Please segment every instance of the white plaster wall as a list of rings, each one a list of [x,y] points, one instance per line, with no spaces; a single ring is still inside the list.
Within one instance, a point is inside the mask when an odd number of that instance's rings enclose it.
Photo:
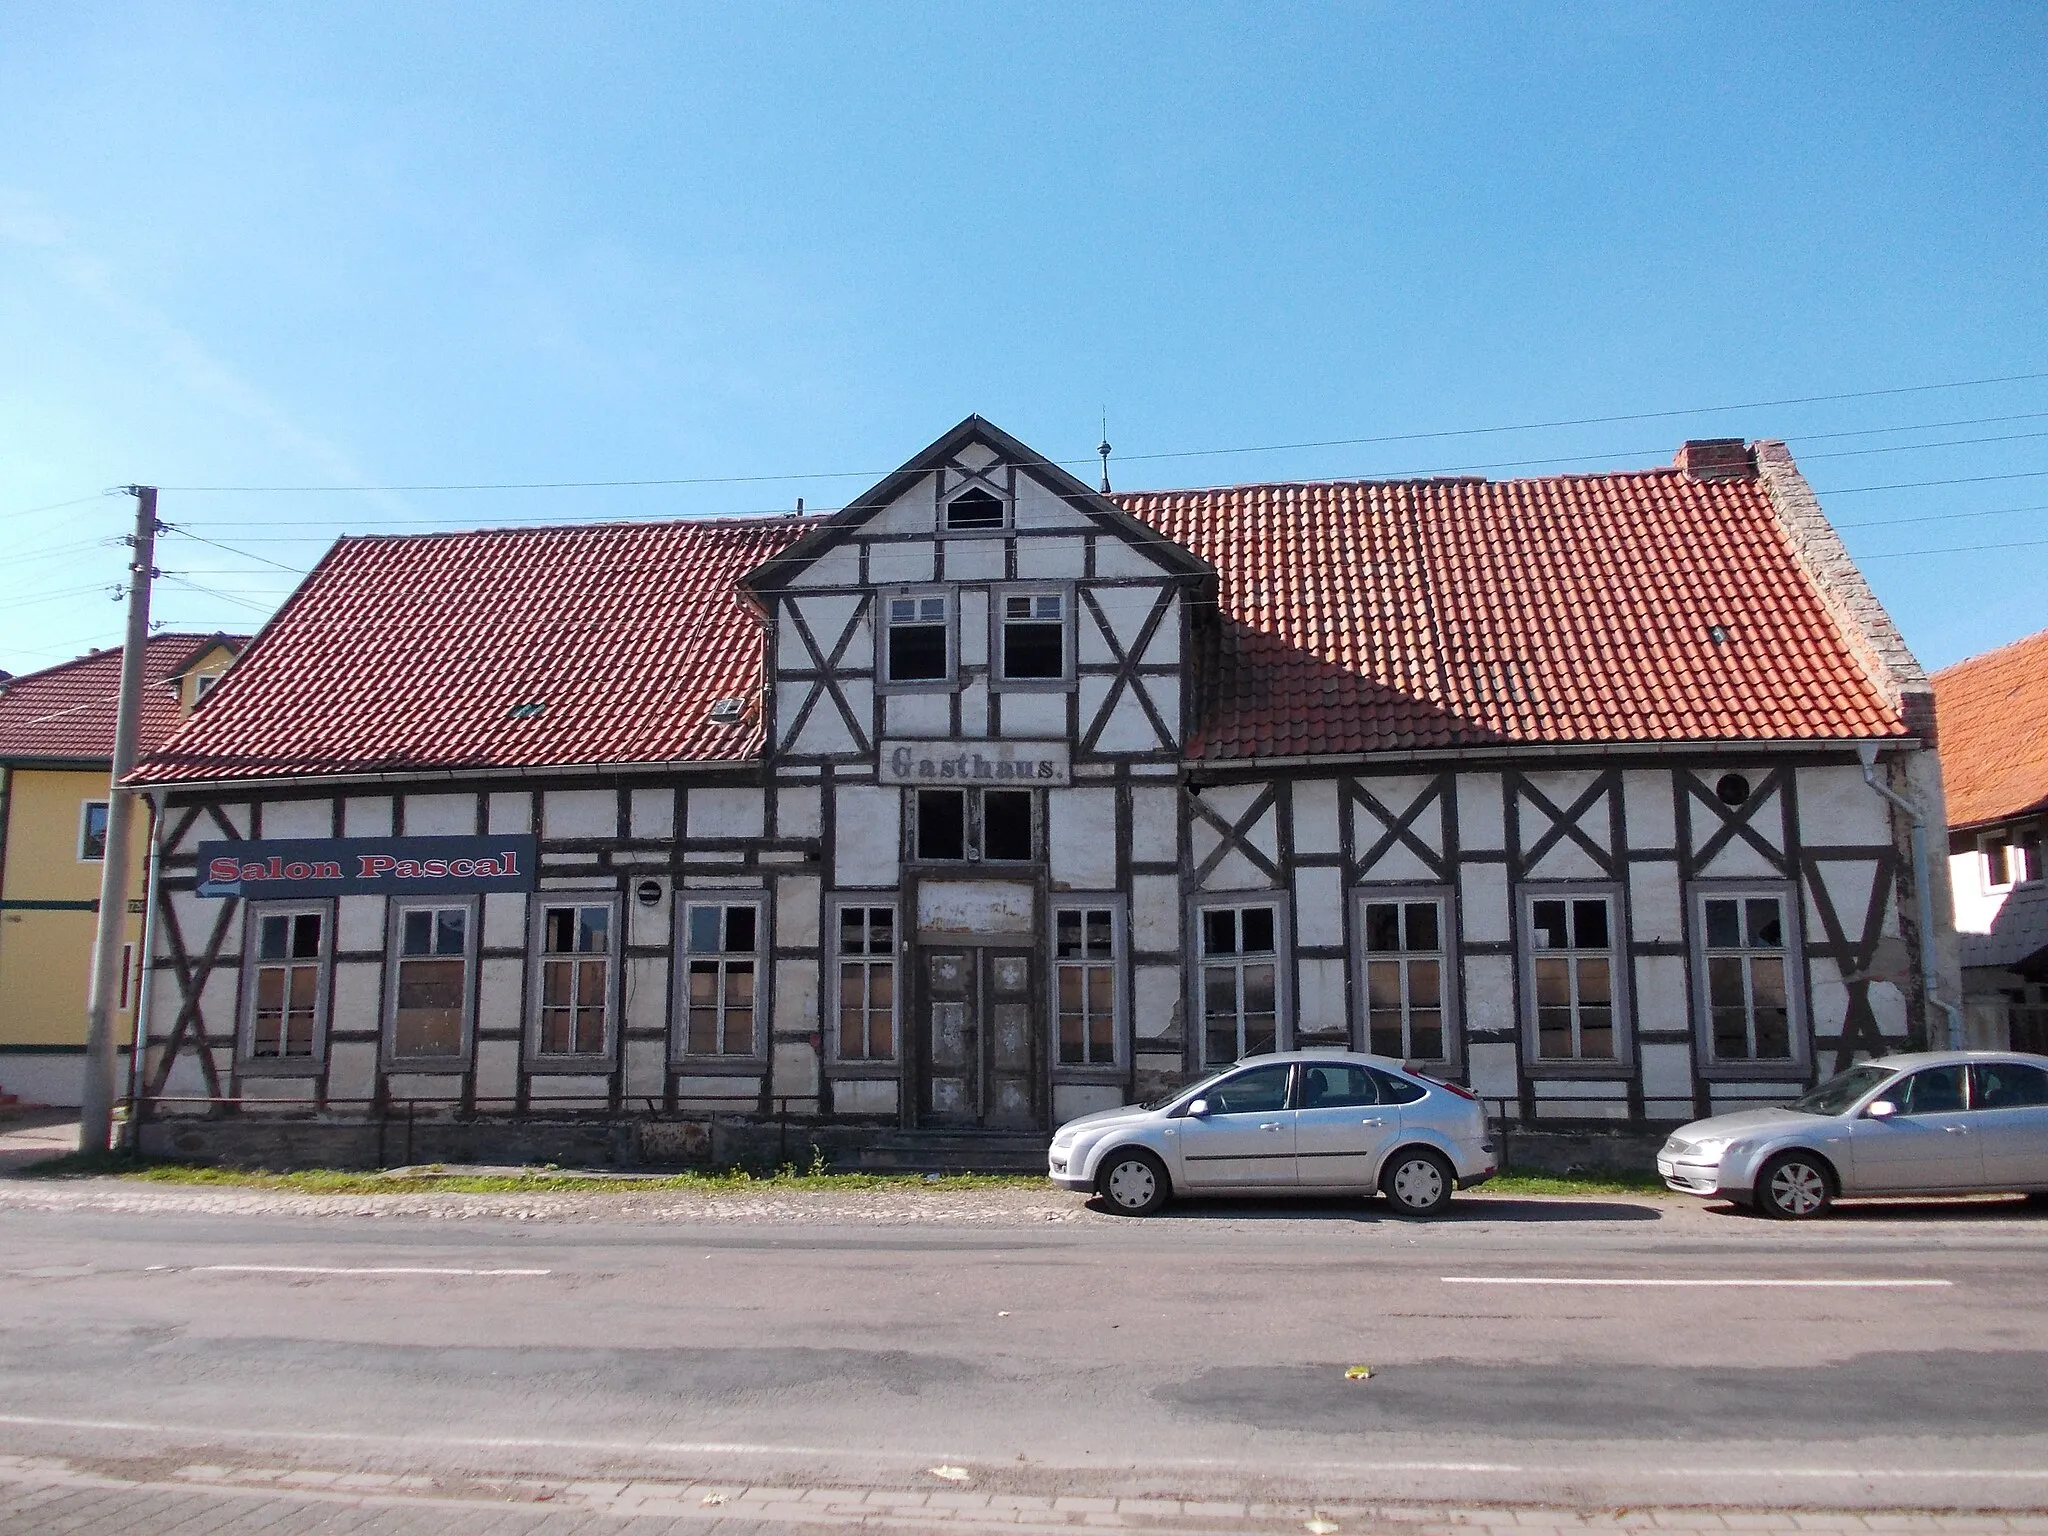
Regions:
[[[686,797],[687,832],[690,838],[757,838],[762,835],[764,823],[764,790],[753,787],[726,787],[722,788],[691,788]]]
[[[477,825],[477,797],[472,794],[408,794],[404,801],[405,823],[407,836],[474,835]]]
[[[1632,849],[1676,849],[1676,835],[1673,780],[1670,771],[1653,769],[1629,769],[1622,773],[1623,806],[1629,844]]]
[[[870,581],[877,586],[918,585],[933,582],[936,565],[933,545],[927,541],[897,544],[869,544],[868,566]],[[924,514],[924,531],[931,530],[931,513],[928,505]]]
[[[331,1100],[368,1100],[375,1096],[378,1046],[373,1043],[348,1042],[331,1044],[328,1053],[328,1095]]]
[[[1078,578],[1085,568],[1085,551],[1083,538],[1070,538],[1025,539],[1018,542],[1017,568],[1020,578]]]
[[[1986,934],[1992,931],[1994,923],[2011,891],[2003,890],[1994,893],[1985,890],[1983,858],[1978,849],[1973,847],[1964,853],[1950,855],[1948,862],[1954,906],[1954,926],[1959,932]]]
[[[843,786],[836,789],[834,858],[836,883],[843,887],[893,887],[898,883],[899,865],[901,797],[896,789],[864,786]]]
[[[1497,774],[1461,773],[1455,779],[1461,848],[1470,851],[1497,851],[1505,848],[1502,778]]]
[[[478,989],[477,1029],[497,1031],[523,1028],[523,986],[525,963],[522,959],[499,958],[481,960]]]
[[[857,548],[851,544],[842,544],[826,550],[792,578],[792,585],[799,587],[855,586],[859,580],[859,564]]]
[[[920,475],[901,495],[873,515],[863,526],[863,531],[873,534],[932,533],[935,528],[935,488],[932,474]]]
[[[1812,1014],[1811,1026],[1815,1036],[1823,1037],[1840,1035],[1846,1019],[1847,1007],[1847,990],[1841,978],[1840,968],[1833,959],[1823,957],[1809,960],[1810,1003]]]
[[[883,1079],[849,1079],[835,1082],[833,1090],[834,1112],[840,1114],[893,1115],[898,1112],[898,1086],[895,1081]]]
[[[1157,598],[1157,587],[1098,587],[1091,590],[1094,600],[1108,624],[1117,646],[1129,655]],[[1107,664],[1116,661],[1115,652],[1101,633],[1096,617],[1083,605],[1079,623],[1079,654],[1082,661],[1094,664]],[[1163,618],[1152,645],[1162,648],[1158,660],[1170,660],[1170,653],[1160,643],[1169,632],[1177,634],[1177,625],[1170,632],[1171,616]]]
[[[343,802],[343,835],[349,837],[386,837],[391,835],[393,826],[393,802],[390,796],[353,796]]]
[[[1462,962],[1461,974],[1463,985],[1460,1017],[1467,1032],[1511,1029],[1516,1026],[1512,958],[1504,955],[1466,955]]]
[[[950,696],[942,693],[903,693],[883,696],[884,713],[883,736],[887,738],[942,738],[950,735]]]
[[[1801,838],[1808,845],[1850,846],[1861,845],[1891,845],[1889,809],[1879,795],[1864,783],[1858,766],[1799,767],[1796,778]]]
[[[1065,739],[1067,735],[1067,699],[1064,693],[1012,692],[1003,693],[1001,708],[1002,723],[1001,736],[1011,739]]]
[[[959,691],[961,720],[960,735],[965,738],[987,738],[990,734],[990,691],[985,681],[977,676],[964,683]]]
[[[991,538],[951,538],[946,543],[946,579],[950,582],[983,581],[1000,581],[1006,575],[1006,558],[1002,539]]]
[[[1295,942],[1304,947],[1337,946],[1343,944],[1343,903],[1340,869],[1316,866],[1296,869],[1294,873],[1297,912]]]
[[[1017,528],[1072,528],[1083,532],[1092,527],[1092,523],[1059,496],[1026,471],[1018,475],[1014,523]]]
[[[1680,942],[1684,935],[1684,907],[1676,863],[1633,863],[1628,868],[1629,921],[1632,937],[1639,942]]]
[[[630,792],[629,811],[629,832],[634,839],[666,840],[673,836],[675,795],[672,789],[664,786],[636,788]]]
[[[629,1099],[660,1099],[665,1092],[666,1072],[666,1042],[655,1040],[627,1040],[625,1048],[624,1094]]]
[[[1163,787],[1134,787],[1132,791],[1132,858],[1139,862],[1178,863],[1178,840],[1179,792],[1177,788]]]
[[[490,833],[525,833],[532,829],[532,796],[529,791],[493,792],[489,797],[487,826]]]
[[[1652,955],[1636,957],[1634,961],[1634,995],[1636,1027],[1641,1031],[1690,1030],[1687,984],[1687,961],[1681,956]]]
[[[1510,940],[1512,932],[1507,873],[1504,865],[1468,864],[1460,868],[1460,921],[1462,937],[1467,941],[1498,942]]]
[[[1183,1005],[1182,976],[1178,967],[1142,965],[1134,969],[1134,1001],[1133,1036],[1137,1041],[1155,1040],[1172,1036],[1178,1032]]]
[[[1103,752],[1137,752],[1159,750],[1172,744],[1170,739],[1164,742],[1146,714],[1144,707],[1130,687],[1123,689],[1096,739],[1096,750]],[[1089,675],[1078,680],[1078,701],[1084,731],[1099,713],[1112,685],[1111,679]],[[1174,730],[1176,704],[1155,699],[1154,706],[1169,731]],[[1140,685],[1156,696],[1158,679],[1142,679]]]
[[[1116,798],[1113,790],[1073,788],[1048,792],[1046,801],[1050,830],[1050,876],[1055,888],[1082,890],[1111,890],[1116,886]]]
[[[1099,577],[1134,577],[1158,574],[1163,569],[1162,565],[1145,550],[1135,547],[1119,538],[1105,536],[1097,539],[1096,570]]]
[[[1177,952],[1180,948],[1181,896],[1179,879],[1174,876],[1149,875],[1133,877],[1130,916],[1131,944],[1135,950],[1150,952]]]
[[[464,1078],[461,1073],[421,1073],[391,1074],[387,1078],[390,1095],[394,1100],[441,1101],[459,1100],[462,1093]]]
[[[596,1074],[570,1075],[549,1073],[536,1075],[529,1080],[529,1095],[535,1101],[551,1100],[606,1100],[609,1096],[609,1080],[607,1076]]]
[[[1297,1031],[1304,1034],[1336,1032],[1348,1034],[1349,1024],[1346,1005],[1345,962],[1338,958],[1304,958],[1297,961],[1296,976]]]
[[[266,803],[262,809],[262,831],[265,839],[326,838],[332,835],[332,819],[333,801],[325,799],[312,800],[280,801]]]
[[[1308,779],[1299,781],[1293,787],[1294,848],[1297,854],[1327,854],[1341,851],[1338,805],[1338,786],[1334,780]]]
[[[381,1026],[380,1008],[383,965],[379,962],[363,961],[354,962],[342,961],[333,966],[331,976],[330,1029],[340,1032],[362,1032],[378,1030]]]
[[[775,909],[776,941],[779,947],[799,948],[816,946],[820,941],[821,882],[816,876],[784,876],[777,880]]]
[[[1435,881],[1436,873],[1411,849],[1397,840],[1373,864],[1362,869],[1361,879],[1374,882]],[[1386,830],[1369,813],[1361,810],[1355,813],[1355,836],[1359,845],[1358,853],[1362,857]]]
[[[1113,1085],[1061,1083],[1053,1085],[1054,1121],[1056,1125],[1075,1118],[1120,1106],[1124,1101],[1123,1090]]]
[[[483,897],[482,943],[485,948],[525,948],[527,944],[527,897],[520,892],[486,892]]]
[[[817,1054],[808,1044],[778,1044],[773,1048],[772,1059],[773,1094],[778,1095],[816,1096],[819,1088],[820,1068]]]
[[[1691,1053],[1687,1046],[1678,1044],[1640,1043],[1639,1052],[1644,1091],[1647,1096],[1689,1100],[1692,1089]]]
[[[785,786],[777,789],[777,825],[780,836],[794,838],[815,838],[821,833],[821,789],[816,786]]]
[[[615,837],[617,825],[617,794],[611,789],[549,790],[542,796],[543,834],[550,839],[590,839]]]
[[[673,912],[671,883],[663,880],[661,898],[653,906],[644,906],[630,894],[625,902],[625,924],[629,943],[633,945],[666,946],[670,944],[670,926]]]
[[[519,1041],[481,1040],[476,1043],[476,1095],[481,1100],[509,1100],[517,1097],[521,1046]]]
[[[1511,1043],[1473,1043],[1468,1049],[1468,1063],[1470,1083],[1474,1092],[1482,1096],[1514,1098],[1518,1091],[1516,1049]]]
[[[631,957],[624,962],[624,1023],[629,1030],[654,1029],[666,1031],[668,1024],[667,1010],[669,961],[664,957]]]

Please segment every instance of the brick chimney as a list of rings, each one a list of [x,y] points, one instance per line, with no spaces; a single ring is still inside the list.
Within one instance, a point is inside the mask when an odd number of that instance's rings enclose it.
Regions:
[[[1688,440],[1682,446],[1675,461],[1677,467],[1697,481],[1723,481],[1755,478],[1757,471],[1755,462],[1743,438]]]

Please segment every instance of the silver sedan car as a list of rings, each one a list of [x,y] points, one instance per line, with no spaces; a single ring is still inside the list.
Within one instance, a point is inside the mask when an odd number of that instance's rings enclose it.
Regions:
[[[1476,1185],[1495,1174],[1495,1155],[1483,1107],[1467,1090],[1416,1075],[1392,1060],[1361,1053],[1296,1052],[1259,1056],[1151,1103],[1102,1111],[1061,1125],[1049,1148],[1049,1177],[1062,1188],[1097,1191],[1113,1211],[1133,1216],[1154,1213],[1173,1195],[1383,1191],[1399,1212],[1425,1217],[1442,1211],[1455,1189]]]
[[[1901,1054],[1857,1064],[1788,1105],[1721,1115],[1685,1125],[1662,1146],[1656,1166],[1669,1188],[1682,1193],[1729,1199],[1775,1217],[1797,1219],[1819,1216],[1837,1197],[1963,1194],[1989,1192],[2048,1193],[2048,1056],[1975,1051]]]

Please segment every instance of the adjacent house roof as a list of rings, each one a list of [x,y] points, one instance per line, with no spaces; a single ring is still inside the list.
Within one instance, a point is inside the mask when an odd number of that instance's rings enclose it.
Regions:
[[[1905,722],[1858,660],[1793,551],[1763,484],[1749,472],[1704,478],[1679,468],[1508,481],[1448,480],[1283,484],[1119,495],[1125,509],[1213,563],[1220,573],[1221,641],[1188,755],[1215,760],[1504,744],[1833,739],[1905,735]]]
[[[2048,806],[2048,629],[1943,670],[1933,675],[1945,793],[1950,826],[1961,827],[1997,821]]]
[[[761,621],[737,594],[736,579],[806,531],[808,521],[793,518],[596,525],[340,539],[178,738],[135,773],[135,781],[229,780],[421,770],[732,761],[756,757],[763,746],[758,707],[763,658]],[[713,722],[711,705],[728,697],[745,701],[737,724]]]
[[[1166,570],[1217,588],[1190,756],[1223,760],[1523,744],[1807,741],[1908,735],[1896,688],[1900,668],[1876,653],[1840,586],[1881,619],[1859,577],[1808,574],[1814,540],[1840,547],[1813,510],[1795,548],[1771,476],[1798,478],[1779,444],[1761,480],[1762,455],[1732,440],[1689,445],[1670,469],[1511,481],[1447,480],[1263,485],[1103,496],[1058,471],[1057,493],[1112,535],[1153,542]],[[758,756],[765,633],[746,589],[770,589],[900,478],[827,519],[693,521],[345,539],[322,561],[188,728],[136,775],[146,782],[443,770],[729,762]],[[995,440],[973,417],[925,453],[944,453],[963,432]],[[745,699],[740,724],[714,722],[712,703]]]
[[[111,762],[123,648],[113,647],[10,680],[0,690],[0,760],[15,762]],[[248,637],[165,632],[149,638],[144,656],[144,690],[138,749],[142,754],[156,749],[174,733],[184,718],[174,680],[217,644],[239,650]]]

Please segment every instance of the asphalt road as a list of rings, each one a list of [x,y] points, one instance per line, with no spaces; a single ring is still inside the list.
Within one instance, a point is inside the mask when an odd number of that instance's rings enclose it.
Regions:
[[[928,1487],[933,1466],[963,1467],[976,1487],[1020,1494],[1745,1506],[2018,1509],[2048,1507],[2048,1211],[2014,1202],[1865,1207],[1798,1228],[1669,1199],[1542,1201],[1461,1197],[1451,1220],[1413,1224],[1363,1202],[1183,1207],[1148,1221],[1118,1221],[1054,1193],[1034,1206],[955,1221],[933,1195],[930,1216],[709,1220],[641,1210],[632,1219],[439,1213],[339,1220],[275,1210],[37,1208],[0,1199],[0,1445],[18,1454],[460,1476],[653,1477]]]

